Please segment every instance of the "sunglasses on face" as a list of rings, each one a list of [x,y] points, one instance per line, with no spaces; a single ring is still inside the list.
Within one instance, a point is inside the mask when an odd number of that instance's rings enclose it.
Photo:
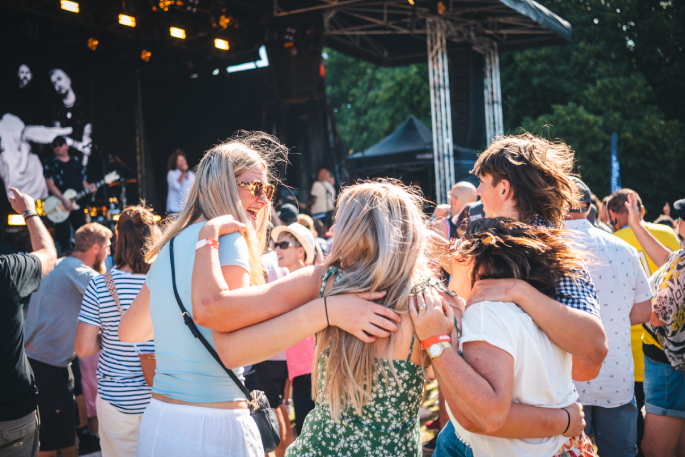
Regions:
[[[279,249],[283,250],[287,249],[292,246],[293,247],[299,247],[288,241],[282,241],[274,244],[275,248],[279,248]]]
[[[237,182],[237,186],[245,188],[249,190],[252,196],[259,198],[263,194],[265,194],[268,200],[271,201],[274,195],[275,187],[273,184],[265,184],[260,181],[254,181],[250,183],[242,182]]]

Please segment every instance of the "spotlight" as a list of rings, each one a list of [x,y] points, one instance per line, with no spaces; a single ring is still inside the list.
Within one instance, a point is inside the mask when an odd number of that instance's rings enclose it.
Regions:
[[[151,56],[151,52],[147,50],[143,50],[141,53],[141,59],[146,62],[149,62]]]
[[[93,38],[89,38],[87,44],[88,48],[94,51],[96,50],[99,44],[99,42],[98,40]]]
[[[191,80],[192,79],[195,79],[199,77],[199,74],[198,73],[194,73],[190,75]]]
[[[66,0],[61,0],[60,5],[61,3],[61,8],[67,11],[73,12],[75,13],[79,13],[79,5],[78,3]]]
[[[173,37],[181,39],[185,39],[186,37],[186,33],[184,29],[182,29],[174,27],[170,27],[170,35]]]
[[[216,70],[213,70],[212,74],[215,75],[219,75],[220,71],[219,69],[214,69]]]
[[[136,26],[136,22],[135,17],[130,16],[122,14],[119,14],[118,18],[120,24],[125,25],[130,27],[134,27]]]
[[[116,215],[113,215],[112,219],[115,223],[116,222],[118,221],[120,216],[119,214],[114,214]]]
[[[8,225],[13,226],[15,226],[26,225],[25,221],[22,215],[16,214],[11,214],[9,215],[8,216]]]
[[[228,50],[229,48],[229,42],[225,40],[216,38],[214,41],[215,47],[222,50]]]

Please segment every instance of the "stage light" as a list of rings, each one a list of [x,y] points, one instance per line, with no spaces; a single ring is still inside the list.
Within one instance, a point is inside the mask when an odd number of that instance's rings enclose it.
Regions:
[[[79,13],[79,5],[78,3],[66,0],[61,0],[61,8],[67,11],[73,12],[75,13]]]
[[[182,29],[174,27],[170,27],[170,35],[177,38],[181,39],[185,39],[186,37],[186,33],[184,29]]]
[[[222,50],[228,50],[229,48],[229,42],[225,40],[216,38],[214,41],[215,47]]]
[[[199,74],[198,73],[194,73],[190,75],[191,80],[192,79],[195,79],[199,77]]]
[[[226,29],[230,23],[231,21],[231,17],[223,14],[219,17],[219,25],[222,29]]]
[[[123,14],[119,14],[118,19],[119,17],[119,23],[130,27],[134,27],[136,26],[136,22],[135,17],[130,16]]]
[[[266,52],[266,48],[263,44],[259,49],[260,60],[255,62],[250,62],[242,64],[227,67],[228,73],[231,73],[259,68],[269,67],[269,63]]]
[[[219,75],[220,71],[219,69],[214,69],[216,70],[213,70],[212,74],[215,75]]]
[[[115,222],[117,222],[118,221],[120,216],[119,214],[116,214],[112,216],[112,220]]]
[[[99,42],[98,40],[93,38],[89,38],[87,44],[88,48],[94,51],[97,49]]]
[[[408,0],[408,3],[413,6],[415,4],[414,1],[415,0]]]
[[[160,215],[153,215],[153,218],[154,222],[158,222],[162,219]]]
[[[143,50],[141,53],[141,59],[146,62],[149,62],[151,56],[151,52],[147,50]]]
[[[13,226],[17,226],[26,225],[26,223],[22,215],[16,214],[11,214],[9,215],[8,216],[8,225]]]

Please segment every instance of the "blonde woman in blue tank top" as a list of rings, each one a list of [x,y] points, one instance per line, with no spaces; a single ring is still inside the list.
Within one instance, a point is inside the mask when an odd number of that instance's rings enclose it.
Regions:
[[[143,417],[140,427],[137,455],[141,457],[203,457],[207,456],[262,457],[264,452],[256,424],[249,414],[246,401],[240,390],[185,325],[174,296],[172,287],[169,243],[173,238],[177,288],[182,301],[204,337],[218,350],[219,345],[211,326],[213,318],[191,306],[191,295],[196,287],[191,284],[192,268],[196,254],[210,249],[217,252],[217,278],[227,290],[245,290],[265,282],[260,258],[273,189],[269,184],[269,166],[283,157],[287,151],[274,138],[262,133],[243,133],[207,151],[196,171],[196,180],[191,188],[182,211],[148,255],[154,260],[141,291],[123,317],[119,327],[120,340],[126,342],[155,340],[157,365],[152,390],[152,399]],[[243,303],[232,321],[236,328],[250,326],[278,314],[278,307],[260,303],[250,306]],[[218,250],[211,246],[196,248],[199,235],[208,220],[223,215],[224,233],[212,239],[218,242]],[[362,325],[371,326],[370,317],[362,316],[348,330],[361,332]],[[230,366],[241,379],[243,364]],[[368,306],[363,302],[358,309],[368,310]]]

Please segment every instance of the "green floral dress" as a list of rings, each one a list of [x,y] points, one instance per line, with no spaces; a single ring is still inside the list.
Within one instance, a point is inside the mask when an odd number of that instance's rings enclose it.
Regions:
[[[389,374],[387,387],[383,375],[373,389],[371,400],[364,405],[361,416],[351,409],[342,414],[340,421],[333,421],[326,403],[317,402],[316,407],[306,417],[301,435],[297,439],[286,451],[286,457],[343,456],[347,457],[360,456],[396,457],[405,456],[418,457],[422,455],[420,438],[419,409],[423,395],[424,377],[422,368],[410,361],[411,351],[407,360],[402,361],[377,359],[377,364],[383,364],[389,373],[391,362],[394,366],[401,385],[398,385],[394,377]],[[322,388],[328,354],[325,350],[320,356],[318,381],[320,390]],[[322,279],[321,297],[327,281],[333,274],[337,274],[336,281],[342,276],[340,270],[332,266],[326,273]],[[415,340],[412,336],[412,349]],[[319,398],[326,398],[323,393]]]

